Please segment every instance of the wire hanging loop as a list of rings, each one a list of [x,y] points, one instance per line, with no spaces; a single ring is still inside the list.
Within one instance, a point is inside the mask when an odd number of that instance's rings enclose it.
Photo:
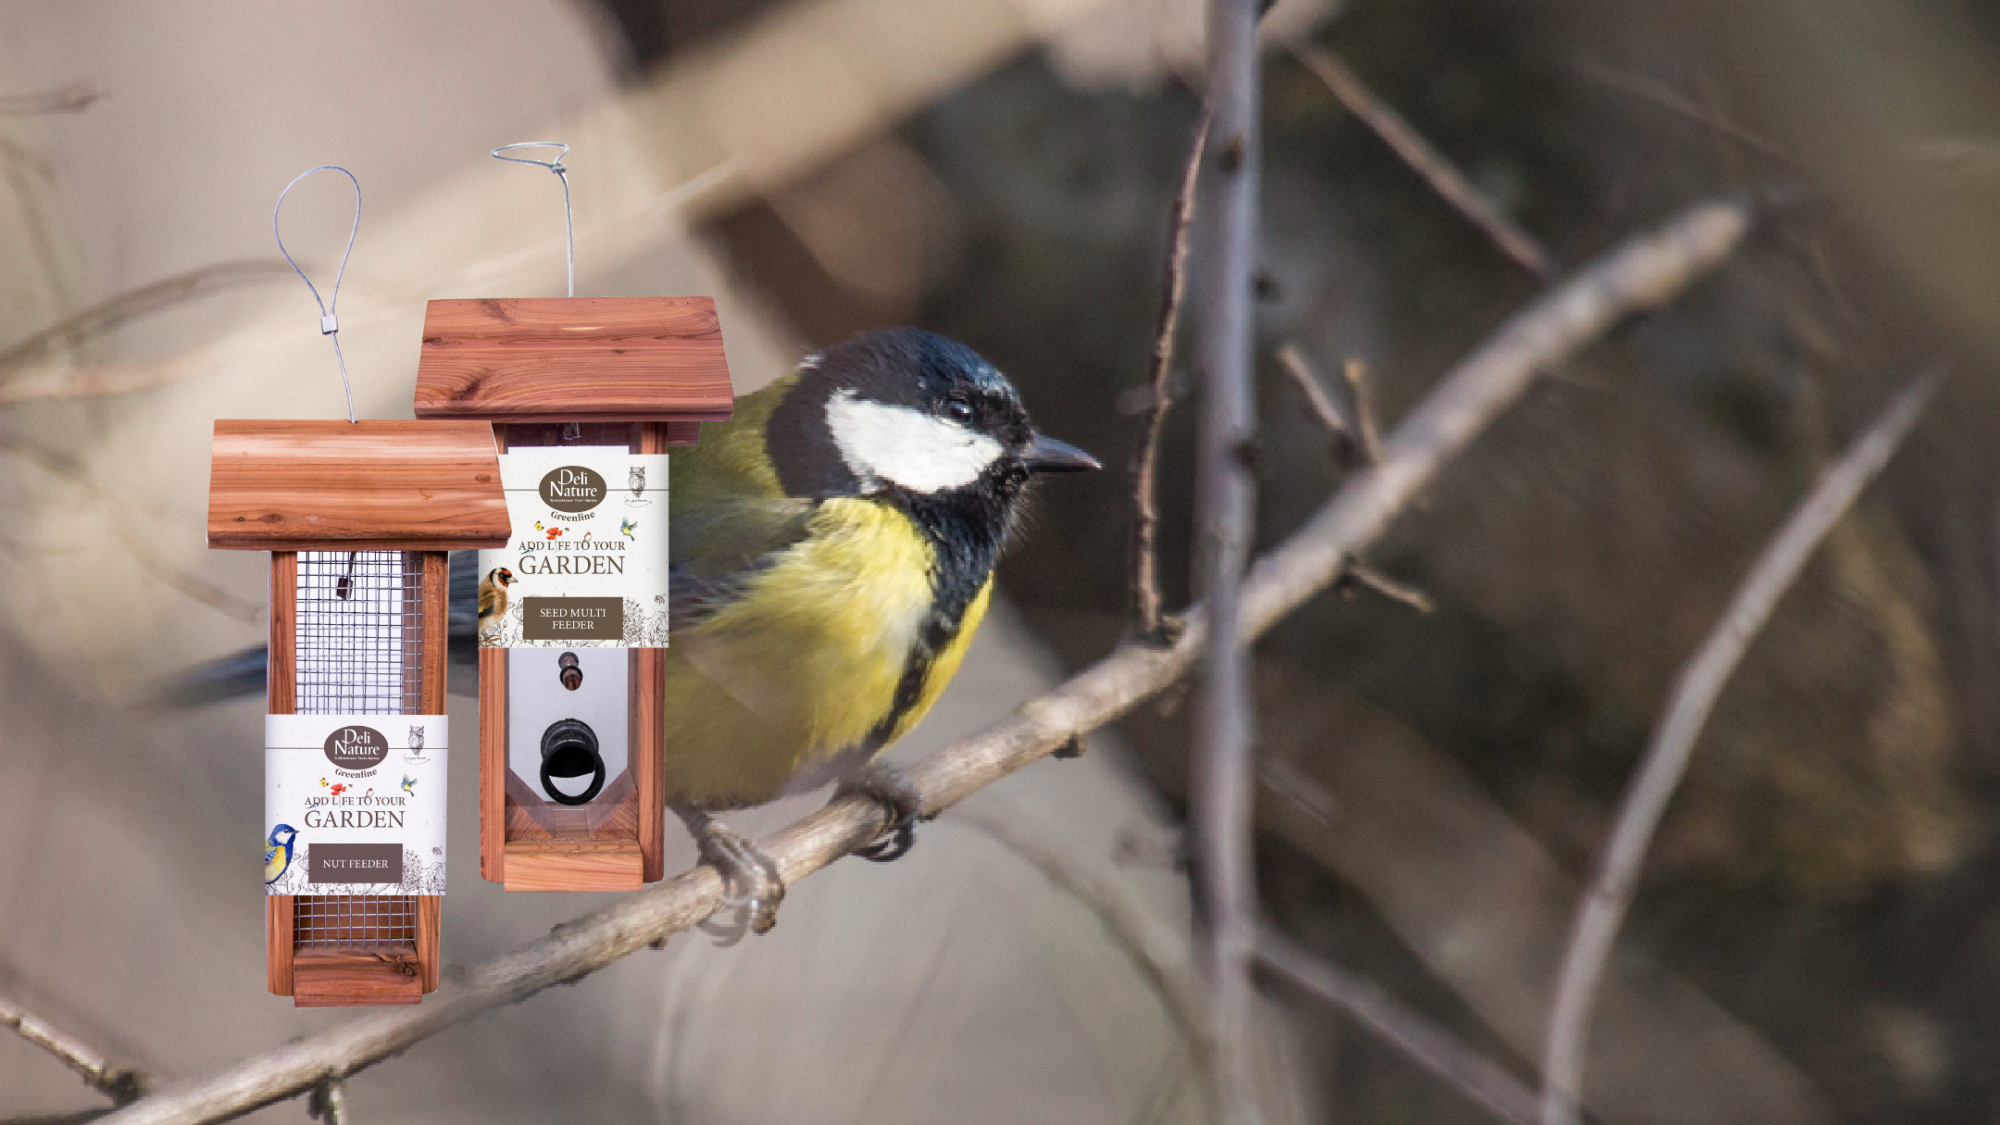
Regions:
[[[574,298],[574,234],[569,185],[566,176],[567,169],[562,160],[570,150],[568,145],[558,142],[520,142],[500,146],[491,151],[492,157],[504,161],[532,165],[548,169],[562,181],[566,232],[567,295]],[[561,150],[554,160],[540,160],[523,157],[501,155],[502,153],[525,148],[555,148]]]
[[[357,421],[351,387],[338,340],[337,300],[340,286],[358,229],[361,206],[361,191],[356,177],[345,168],[335,165],[322,165],[310,169],[294,178],[281,193],[273,212],[273,231],[281,253],[307,285],[321,313],[320,328],[322,334],[331,337],[347,403],[350,424]],[[348,239],[331,290],[330,299],[323,299],[311,280],[286,249],[281,234],[279,220],[286,194],[301,181],[321,171],[337,171],[349,179],[355,194],[355,212]]]

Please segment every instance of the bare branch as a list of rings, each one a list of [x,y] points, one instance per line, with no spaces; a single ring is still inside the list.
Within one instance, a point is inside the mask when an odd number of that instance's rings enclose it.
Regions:
[[[1254,720],[1248,643],[1240,630],[1243,579],[1254,547],[1256,478],[1250,455],[1256,439],[1253,301],[1261,162],[1258,0],[1211,0],[1208,9],[1208,95],[1213,114],[1214,157],[1208,164],[1211,211],[1197,264],[1203,271],[1196,337],[1202,392],[1197,443],[1194,568],[1213,638],[1201,667],[1194,716],[1188,818],[1201,976],[1205,989],[1217,1095],[1215,1119],[1225,1125],[1255,1125],[1263,1120],[1253,1068],[1257,895],[1254,846],[1255,763],[1252,748]]]
[[[1722,689],[1751,644],[1819,544],[1898,449],[1933,396],[1943,373],[1930,372],[1899,394],[1882,417],[1831,465],[1755,562],[1720,621],[1680,673],[1639,768],[1626,793],[1597,874],[1583,897],[1560,971],[1548,1029],[1540,1119],[1546,1125],[1576,1125],[1591,1010],[1613,944],[1635,892],[1640,870],[1661,818],[1684,773],[1697,740]]]
[[[219,290],[253,284],[291,272],[282,260],[252,260],[223,261],[189,270],[119,293],[55,324],[34,333],[0,351],[0,374],[65,346],[75,345],[142,315],[159,311],[194,297]]]
[[[1348,385],[1355,410],[1356,424],[1364,457],[1369,464],[1379,463],[1383,457],[1377,418],[1365,364],[1359,358],[1349,358],[1343,366],[1343,377]]]
[[[146,573],[180,593],[227,616],[247,622],[255,622],[264,612],[263,604],[244,601],[193,573],[166,563],[155,546],[147,540],[129,519],[108,517],[105,523],[135,557],[147,562]],[[98,485],[73,461],[37,447],[0,437],[0,452],[15,454],[33,462],[50,472],[76,483],[101,501],[130,510],[130,502]]]
[[[1587,79],[1667,111],[1795,169],[1804,169],[1803,162],[1762,137],[1688,97],[1672,87],[1653,78],[1610,66],[1594,59],[1586,59],[1579,62],[1577,69]]]
[[[118,1105],[130,1103],[143,1094],[150,1084],[147,1076],[139,1069],[114,1063],[87,1045],[54,1027],[28,1011],[18,1001],[0,995],[0,1027],[6,1027],[30,1043],[55,1056],[84,1079],[86,1084],[109,1097]]]
[[[1749,226],[1750,210],[1739,203],[1710,203],[1693,208],[1664,229],[1632,240],[1520,312],[1442,380],[1437,390],[1384,442],[1385,462],[1351,481],[1296,533],[1257,562],[1245,584],[1240,638],[1250,641],[1333,582],[1343,560],[1380,538],[1392,517],[1495,417],[1530,387],[1536,373],[1595,340],[1623,316],[1664,303],[1733,252]],[[303,1093],[328,1075],[353,1075],[437,1033],[560,983],[572,982],[698,922],[718,908],[723,884],[713,868],[702,866],[606,905],[541,938],[472,968],[420,1006],[371,1013],[241,1060],[218,1072],[173,1083],[111,1118],[121,1124],[188,1125],[230,1117]],[[1064,745],[1073,737],[1110,723],[1185,676],[1207,645],[1208,615],[1197,607],[1178,640],[1167,649],[1131,642],[1021,707],[1014,717],[919,760],[907,772],[932,816]],[[878,837],[885,827],[882,807],[858,794],[838,800],[759,843],[790,884]]]
[[[1537,241],[1483,195],[1452,162],[1428,142],[1395,109],[1375,95],[1347,65],[1329,50],[1302,42],[1290,45],[1294,56],[1324,82],[1348,110],[1360,118],[1448,203],[1482,230],[1509,257],[1534,276],[1546,280],[1555,276],[1553,261]]]
[[[1261,936],[1258,954],[1260,962],[1304,991],[1340,1009],[1375,1036],[1504,1121],[1520,1125],[1535,1125],[1537,1101],[1532,1088],[1441,1026],[1406,1005],[1376,983],[1317,957],[1267,927]]]
[[[1301,391],[1312,414],[1329,433],[1338,447],[1352,448],[1359,454],[1361,450],[1361,440],[1358,433],[1324,389],[1311,363],[1295,343],[1286,343],[1277,350],[1276,355],[1280,368]]]
[[[92,81],[80,80],[52,89],[29,94],[0,96],[0,116],[25,116],[81,112],[103,97],[102,91]]]
[[[1174,1024],[1213,1106],[1214,1056],[1209,1044],[1203,998],[1195,982],[1175,961],[1172,936],[1162,932],[1164,926],[1120,888],[1102,880],[1014,820],[970,811],[955,818],[999,843],[1039,871],[1050,883],[1090,910],[1119,949],[1145,979]]]
[[[1436,608],[1434,599],[1421,590],[1393,578],[1365,563],[1351,560],[1338,581],[1338,587],[1344,590],[1358,586],[1367,588],[1384,597],[1404,605],[1422,614],[1432,613]]]
[[[1176,330],[1184,294],[1188,235],[1195,208],[1198,181],[1211,120],[1210,106],[1205,100],[1196,122],[1180,187],[1171,209],[1162,294],[1147,382],[1150,392],[1140,443],[1134,457],[1134,510],[1130,549],[1130,581],[1138,637],[1156,641],[1164,639],[1157,565],[1157,457],[1164,417],[1172,398],[1170,383]]]

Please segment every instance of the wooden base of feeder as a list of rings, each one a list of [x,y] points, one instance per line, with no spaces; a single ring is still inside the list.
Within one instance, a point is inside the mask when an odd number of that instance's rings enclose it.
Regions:
[[[643,856],[636,840],[512,842],[506,844],[504,854],[504,886],[509,891],[626,891],[640,889],[644,884]]]
[[[439,988],[439,951],[441,896],[416,896],[415,941],[301,950],[295,944],[296,897],[288,895],[267,895],[267,988],[272,994],[293,996],[295,1007],[369,1006],[419,1003],[423,995]]]

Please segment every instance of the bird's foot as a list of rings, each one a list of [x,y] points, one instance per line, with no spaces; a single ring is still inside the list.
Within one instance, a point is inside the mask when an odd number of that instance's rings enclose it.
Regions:
[[[884,806],[890,818],[884,832],[876,840],[855,850],[853,854],[870,861],[884,863],[893,861],[908,853],[913,846],[918,825],[925,815],[922,794],[908,776],[895,767],[872,761],[837,787],[834,799],[857,793],[868,796]]]
[[[787,890],[775,862],[748,840],[701,810],[677,809],[704,860],[716,868],[725,881],[725,895],[716,914],[699,924],[699,928],[716,939],[719,946],[733,945],[747,933],[763,934],[775,927],[777,910]],[[728,922],[717,921],[725,912],[731,916]]]

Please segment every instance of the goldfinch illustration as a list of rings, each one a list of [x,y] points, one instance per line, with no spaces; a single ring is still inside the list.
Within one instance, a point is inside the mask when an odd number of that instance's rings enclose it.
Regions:
[[[267,885],[275,882],[284,875],[292,859],[294,842],[297,836],[297,830],[288,824],[280,823],[271,832],[267,838],[265,850],[264,881]]]
[[[511,583],[513,576],[509,568],[497,567],[488,572],[478,585],[478,629],[482,632],[497,628],[504,617],[507,607],[507,588]]]

